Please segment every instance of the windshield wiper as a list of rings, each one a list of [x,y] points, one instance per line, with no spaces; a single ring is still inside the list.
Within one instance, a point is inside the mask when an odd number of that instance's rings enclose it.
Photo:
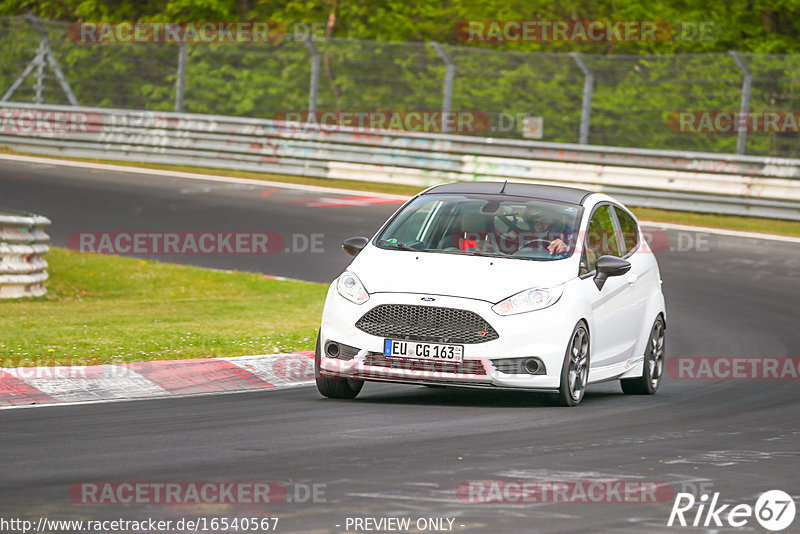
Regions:
[[[447,254],[462,255],[477,256],[484,257],[497,257],[504,258],[510,256],[500,253],[493,253],[470,249],[459,249],[452,248],[448,249],[430,249],[427,251]]]
[[[523,260],[538,261],[542,259],[538,258],[514,255],[498,252],[492,253],[475,250],[466,249],[464,250],[438,250],[434,252],[440,252],[452,254],[485,257],[508,259],[521,259]]]
[[[501,253],[492,253],[474,250],[464,249],[465,250],[460,250],[455,253],[460,254],[473,256],[488,257],[498,257],[503,258],[509,256]]]
[[[401,250],[411,251],[418,252],[423,252],[426,250],[412,247],[405,244],[397,241],[385,240],[382,239],[377,241],[379,245],[390,246],[394,247]]]

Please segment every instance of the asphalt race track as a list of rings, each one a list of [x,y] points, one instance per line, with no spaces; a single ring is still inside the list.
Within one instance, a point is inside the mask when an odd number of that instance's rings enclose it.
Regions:
[[[367,384],[357,401],[325,400],[312,388],[174,399],[0,410],[0,516],[66,519],[280,516],[277,532],[345,532],[348,517],[454,518],[453,532],[764,532],[752,517],[745,528],[666,527],[673,500],[655,503],[463,503],[455,492],[462,482],[494,480],[577,481],[588,480],[661,481],[682,492],[719,493],[719,504],[754,504],[759,493],[780,488],[800,503],[800,391],[797,380],[681,380],[667,377],[654,397],[625,397],[615,382],[590,387],[581,406],[572,409],[545,407],[534,394]],[[267,256],[174,256],[160,259],[328,282],[349,262],[337,245],[347,236],[370,235],[399,204],[330,206],[342,195],[259,186],[248,186],[2,161],[0,165],[0,204],[50,216],[53,244],[63,247],[74,232],[127,231],[273,231],[283,234],[323,234],[323,252],[279,253]],[[706,235],[700,249],[663,251],[659,256],[668,313],[668,357],[690,356],[797,357],[800,284],[800,244]],[[87,481],[186,482],[209,481],[276,481],[298,489],[315,485],[325,491],[316,501],[260,505],[75,505],[68,494],[71,485]],[[800,532],[798,518],[787,532]]]

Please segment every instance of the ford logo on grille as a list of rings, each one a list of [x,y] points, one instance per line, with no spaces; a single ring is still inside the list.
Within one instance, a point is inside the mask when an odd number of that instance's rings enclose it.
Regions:
[[[436,300],[435,298],[431,297],[422,297],[421,300],[427,302],[432,302]]]

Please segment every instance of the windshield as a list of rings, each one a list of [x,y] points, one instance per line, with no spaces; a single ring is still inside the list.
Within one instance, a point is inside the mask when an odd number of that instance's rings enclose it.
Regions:
[[[375,243],[379,248],[472,255],[482,255],[544,261],[562,259],[570,256],[574,251],[581,206],[527,198],[497,195],[428,194],[416,198],[397,215],[377,238]]]

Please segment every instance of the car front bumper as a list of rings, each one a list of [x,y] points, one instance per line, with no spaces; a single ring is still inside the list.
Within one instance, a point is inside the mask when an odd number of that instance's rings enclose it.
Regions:
[[[567,308],[559,303],[543,310],[508,316],[500,316],[491,311],[492,303],[472,299],[437,295],[432,303],[424,302],[422,298],[431,299],[430,295],[407,293],[375,293],[361,306],[342,298],[332,284],[328,293],[320,330],[320,373],[324,375],[378,381],[474,387],[489,387],[549,391],[558,390],[566,347],[576,320],[569,316]],[[355,327],[356,321],[371,309],[381,304],[429,305],[473,311],[485,319],[500,334],[497,339],[481,343],[464,344],[463,361],[459,366],[432,361],[389,358],[383,356],[384,338],[369,334]],[[545,374],[510,374],[499,371],[492,362],[503,358],[537,357],[545,364]],[[359,349],[352,359],[332,358],[325,354],[324,348],[329,340]]]

